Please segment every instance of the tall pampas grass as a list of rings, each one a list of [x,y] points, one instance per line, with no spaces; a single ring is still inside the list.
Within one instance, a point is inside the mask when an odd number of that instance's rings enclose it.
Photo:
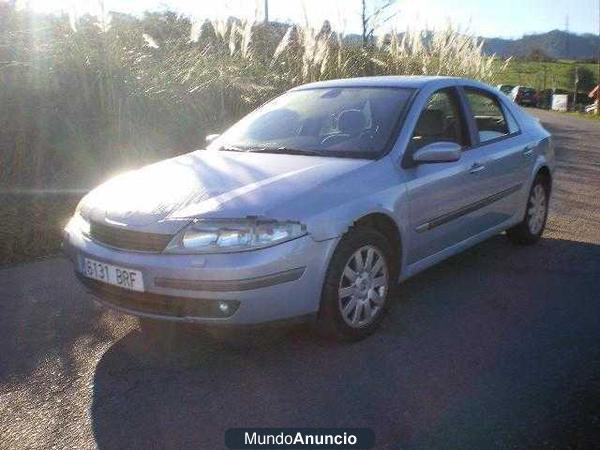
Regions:
[[[376,44],[365,47],[350,41],[326,22],[319,28],[302,25],[267,24],[238,19],[194,21],[171,12],[151,13],[140,19],[103,12],[97,17],[71,15],[60,18],[36,15],[35,19],[5,6],[4,23],[8,40],[0,46],[3,61],[9,61],[0,72],[2,97],[5,113],[0,116],[0,138],[13,140],[0,157],[10,176],[3,179],[22,185],[50,183],[77,187],[94,183],[98,174],[110,172],[114,167],[146,161],[201,146],[203,135],[219,131],[265,101],[299,84],[327,79],[374,75],[417,75],[424,74],[461,76],[493,82],[502,63],[483,53],[481,40],[452,28],[429,32],[415,31],[393,32],[380,36]],[[38,44],[31,46],[27,36],[35,36]],[[43,30],[43,36],[30,28],[32,24]],[[57,112],[51,115],[48,107],[40,108],[40,101]],[[26,153],[31,164],[21,164]],[[53,171],[46,170],[50,161]]]
[[[443,30],[433,31],[414,31],[408,30],[402,33],[394,31],[380,40],[378,46],[379,52],[373,58],[382,73],[404,75],[436,75],[457,76],[477,79],[493,83],[496,74],[494,70],[496,59],[494,55],[488,56],[483,53],[483,40],[467,34],[463,34],[449,26]]]

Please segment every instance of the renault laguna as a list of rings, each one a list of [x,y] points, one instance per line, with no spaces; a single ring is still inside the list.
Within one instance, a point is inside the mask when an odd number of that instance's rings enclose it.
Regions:
[[[477,81],[448,77],[403,77],[389,76],[326,81],[299,86],[260,107],[219,136],[211,136],[206,148],[144,167],[110,179],[84,197],[65,229],[63,246],[79,278],[102,304],[143,318],[212,324],[253,324],[300,317],[315,317],[318,329],[338,339],[354,340],[366,337],[379,326],[398,282],[502,231],[515,244],[532,244],[540,238],[545,227],[552,184],[554,157],[550,134],[535,120],[498,91]]]

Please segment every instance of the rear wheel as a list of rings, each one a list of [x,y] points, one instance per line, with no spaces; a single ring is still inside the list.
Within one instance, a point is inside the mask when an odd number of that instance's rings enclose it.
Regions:
[[[528,199],[526,212],[522,222],[507,231],[507,235],[510,240],[516,244],[527,245],[537,242],[543,233],[548,215],[549,192],[549,184],[544,176],[538,175],[534,181]]]
[[[394,253],[387,238],[376,230],[365,227],[353,227],[342,239],[335,251],[329,266],[323,291],[318,321],[320,330],[332,338],[343,340],[359,340],[371,334],[379,325],[387,305],[391,287],[395,281],[396,273],[394,261]]]

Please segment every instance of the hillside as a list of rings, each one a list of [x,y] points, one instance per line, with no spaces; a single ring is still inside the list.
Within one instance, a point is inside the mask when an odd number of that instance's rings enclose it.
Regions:
[[[526,35],[518,39],[488,38],[480,37],[484,41],[483,50],[488,55],[495,54],[501,57],[529,57],[534,51],[542,53],[553,59],[574,59],[579,60],[588,59],[593,60],[597,59],[598,46],[600,45],[598,36],[590,33],[582,34],[569,33],[561,30],[553,30],[545,33]],[[348,44],[360,44],[362,39],[360,34],[345,34],[344,41]],[[424,33],[424,41],[429,42],[431,38],[431,30]],[[397,34],[400,38],[405,34],[401,32]]]
[[[520,57],[524,57],[529,55],[535,50],[540,50],[549,57],[553,58],[576,59],[589,59],[596,58],[599,41],[599,37],[589,33],[580,35],[558,30],[553,30],[546,33],[540,34],[526,35],[519,39],[512,40],[499,38],[485,38],[484,51],[489,54],[495,54],[505,57],[511,56]]]

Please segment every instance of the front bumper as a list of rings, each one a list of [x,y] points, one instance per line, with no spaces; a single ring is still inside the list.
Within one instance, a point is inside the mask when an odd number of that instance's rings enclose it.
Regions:
[[[149,253],[119,250],[101,245],[78,233],[65,232],[63,250],[72,262],[79,278],[100,303],[127,313],[145,317],[200,323],[251,324],[280,320],[311,314],[318,310],[322,287],[328,263],[338,239],[316,242],[308,235],[267,249],[227,254],[184,255]],[[134,292],[83,277],[83,261],[85,256],[99,261],[141,271],[144,279],[144,293]],[[220,307],[224,304],[229,306],[224,310]]]

